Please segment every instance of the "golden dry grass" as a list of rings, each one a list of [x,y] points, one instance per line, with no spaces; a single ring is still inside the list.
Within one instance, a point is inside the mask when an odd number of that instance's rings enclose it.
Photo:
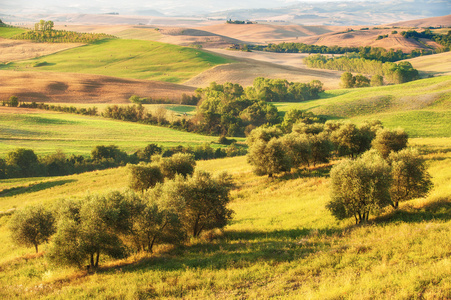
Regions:
[[[446,26],[451,26],[451,15],[448,15],[444,16],[436,17],[406,21],[389,24],[389,25],[393,26],[414,27],[428,27],[433,26],[431,27],[443,26],[448,27]]]
[[[36,43],[29,41],[19,41],[1,38],[0,39],[0,63],[7,63],[9,62],[27,59],[43,56],[64,50],[80,46],[83,44],[71,43]]]
[[[329,46],[352,47],[368,46],[375,47],[380,47],[388,49],[400,50],[404,52],[410,52],[416,49],[430,49],[414,39],[406,39],[399,34],[390,34],[394,29],[371,29],[369,30],[358,30],[347,32],[342,32],[338,33],[336,32],[315,36],[300,39],[300,42],[308,44],[312,44]],[[434,42],[430,42],[429,46],[436,48],[441,46]],[[379,35],[388,35],[388,37],[378,40],[377,39]],[[403,30],[399,29],[396,31],[400,32]]]
[[[435,76],[440,75],[451,75],[451,52],[444,52],[446,53],[434,54],[436,55],[422,56],[408,60],[412,65],[412,66],[420,71],[420,75],[425,76],[431,75]]]
[[[202,73],[185,82],[185,85],[200,87],[204,87],[213,81],[220,83],[231,82],[238,83],[244,86],[250,86],[256,77],[262,77],[275,79],[280,78],[293,82],[309,82],[316,79],[322,81],[326,89],[334,89],[339,87],[341,72],[337,71],[314,69],[307,68],[303,63],[303,58],[309,54],[282,53],[255,52],[232,51],[211,48],[207,50],[234,60],[236,63],[217,66]]]

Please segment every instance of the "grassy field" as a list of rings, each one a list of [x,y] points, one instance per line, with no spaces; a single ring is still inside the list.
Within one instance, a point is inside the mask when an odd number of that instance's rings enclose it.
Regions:
[[[200,135],[192,133],[178,131],[167,128],[105,119],[98,117],[93,117],[56,113],[16,114],[0,114],[0,122],[2,126],[0,133],[0,157],[4,157],[7,152],[19,147],[31,148],[38,154],[54,153],[56,149],[61,149],[68,154],[76,154],[89,155],[91,150],[97,145],[116,145],[121,149],[130,153],[143,148],[150,143],[156,143],[163,146],[193,146],[218,140],[218,137]]]
[[[9,38],[13,37],[13,36],[27,31],[26,29],[14,27],[1,27],[0,25],[0,37],[3,38]]]
[[[179,83],[187,80],[205,70],[217,65],[231,62],[221,57],[195,49],[156,42],[136,40],[112,39],[94,43],[42,57],[7,64],[0,67],[2,69],[24,71],[36,71],[43,72],[48,71],[82,73],[104,75],[126,78],[155,80],[160,81]]]
[[[189,299],[264,299],[272,297],[290,299],[441,299],[451,297],[451,269],[449,241],[451,237],[451,154],[437,152],[427,156],[435,187],[428,197],[403,203],[398,211],[388,209],[378,218],[371,218],[368,226],[354,226],[352,221],[336,222],[324,207],[329,199],[329,187],[328,168],[298,173],[273,179],[252,175],[244,157],[199,162],[197,168],[213,172],[229,170],[238,186],[232,193],[233,200],[230,206],[235,212],[233,221],[218,238],[208,241],[204,239],[193,240],[181,248],[160,247],[153,255],[137,255],[121,261],[102,260],[102,269],[90,275],[83,271],[50,265],[45,258],[45,244],[38,255],[30,254],[34,250],[15,246],[9,240],[7,226],[9,216],[0,217],[0,240],[4,246],[0,251],[0,296],[6,299],[17,297],[52,299],[80,298],[89,299],[139,299],[152,297],[166,299],[180,298]],[[126,187],[124,178],[127,174],[125,167],[64,177],[2,181],[1,188],[6,189],[0,196],[1,209],[5,210],[14,206],[21,207],[32,202],[43,202],[50,205],[62,197],[81,197],[88,191],[94,194],[106,189],[122,189]],[[443,145],[442,139],[430,139],[426,142],[435,145]]]
[[[398,85],[369,88],[333,90],[324,92],[321,99],[308,101],[300,103],[281,103],[276,105],[280,111],[284,112],[293,108],[305,110],[324,116],[330,119],[346,119],[356,122],[360,122],[370,119],[380,119],[386,127],[402,127],[413,137],[451,137],[451,76],[443,76],[434,78],[424,79]]]

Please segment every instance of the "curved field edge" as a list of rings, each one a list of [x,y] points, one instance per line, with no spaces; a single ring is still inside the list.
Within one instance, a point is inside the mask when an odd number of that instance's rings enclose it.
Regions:
[[[179,249],[160,248],[154,255],[137,255],[122,261],[103,261],[101,270],[90,275],[83,271],[49,265],[43,255],[26,255],[33,250],[13,246],[8,237],[7,227],[8,216],[0,218],[0,240],[3,244],[0,257],[2,297],[40,297],[49,299],[110,297],[111,296],[128,299],[153,297],[165,299],[172,298],[196,299],[263,298],[277,297],[295,299],[335,299],[340,297],[350,299],[374,298],[385,299],[427,298],[432,299],[449,297],[451,290],[451,249],[447,246],[451,235],[451,188],[451,158],[449,152],[428,154],[429,170],[433,175],[434,189],[428,197],[404,202],[398,212],[389,209],[371,225],[354,227],[351,221],[336,222],[324,207],[329,199],[329,178],[320,172],[300,173],[293,177],[270,179],[253,175],[244,157],[199,162],[197,168],[215,172],[227,169],[232,173],[237,187],[232,193],[231,207],[235,212],[234,219],[219,239],[194,241]],[[47,188],[29,193],[21,193],[8,197],[2,197],[9,205],[38,202],[50,206],[61,197],[81,197],[88,190],[94,194],[110,188],[121,189],[125,187],[126,168],[114,169],[51,179]],[[427,144],[442,145],[444,139],[428,139]],[[32,185],[31,179],[26,179],[23,185]],[[21,182],[9,183],[20,186]],[[41,247],[45,252],[46,245]]]
[[[37,58],[1,65],[0,69],[6,70],[47,72],[45,71],[61,72],[84,73],[136,79],[145,79],[177,83],[185,81],[204,71],[217,65],[231,62],[231,60],[196,49],[151,41],[115,39],[101,41]]]

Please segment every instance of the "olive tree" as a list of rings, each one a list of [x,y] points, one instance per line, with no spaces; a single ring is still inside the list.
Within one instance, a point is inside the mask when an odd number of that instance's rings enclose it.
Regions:
[[[49,239],[51,235],[55,232],[54,219],[52,212],[40,205],[36,206],[28,206],[21,210],[16,211],[10,221],[11,237],[16,244],[26,246],[34,246],[37,254],[38,252],[38,246]]]
[[[393,208],[398,208],[399,202],[419,197],[422,197],[426,195],[432,187],[432,183],[430,174],[427,171],[424,159],[419,154],[417,150],[404,149],[398,152],[391,152],[388,158],[388,161],[391,167],[392,184],[390,190],[390,194]]]
[[[290,157],[291,163],[293,168],[298,168],[304,165],[309,166],[310,161],[311,157],[311,149],[309,140],[307,134],[299,134],[295,132],[285,135],[282,139],[282,141],[285,146],[286,150],[286,154]]]
[[[377,213],[384,207],[391,203],[390,195],[389,191],[391,182],[390,168],[387,162],[378,154],[374,151],[368,151],[358,159],[354,160],[344,160],[333,167],[331,171],[331,200],[326,206],[337,219],[343,219],[351,217],[355,218],[356,223],[362,223],[367,221],[370,213]]]
[[[372,142],[372,148],[376,149],[384,158],[388,157],[391,151],[397,152],[398,151],[405,148],[407,145],[408,140],[408,136],[406,132],[402,129],[399,128],[392,131],[388,129],[381,129],[377,131],[376,136]]]
[[[129,183],[130,188],[136,191],[140,191],[142,192],[154,186],[159,182],[163,182],[164,177],[159,166],[152,164],[147,164],[141,163],[137,165],[127,165],[130,172],[130,176]]]
[[[136,198],[133,202],[133,212],[131,216],[132,224],[130,229],[131,237],[138,251],[143,251],[152,252],[155,245],[162,244],[177,244],[181,242],[187,237],[181,221],[181,213],[184,208],[184,200],[179,193],[180,191],[176,183],[174,186],[174,181],[170,181],[165,184],[159,183],[140,197]],[[180,180],[181,183],[185,180],[180,175],[176,181]]]
[[[279,129],[273,128],[257,128],[251,132],[247,139],[249,147],[247,158],[249,163],[254,167],[254,172],[258,175],[267,175],[271,177],[276,173],[291,170],[291,162],[289,157],[286,153],[286,148],[283,142],[279,137],[281,137],[282,133]]]
[[[176,153],[170,157],[153,156],[152,159],[160,168],[162,173],[165,178],[173,179],[177,173],[185,177],[189,175],[193,174],[195,167],[196,163],[192,154],[186,153]]]
[[[129,233],[130,223],[130,207],[125,195],[118,192],[111,192],[105,195],[87,196],[83,201],[77,202],[67,201],[60,211],[60,217],[55,235],[52,239],[53,243],[48,255],[51,260],[57,263],[63,264],[74,265],[81,267],[88,261],[90,268],[97,268],[99,264],[100,255],[104,254],[114,258],[121,258],[125,256],[126,249],[119,235]]]
[[[216,177],[213,177],[207,172],[198,171],[188,178],[182,186],[182,195],[184,199],[185,205],[183,212],[182,220],[188,233],[194,237],[198,237],[202,231],[225,227],[233,215],[233,211],[227,208],[230,198],[229,194],[232,187],[231,177],[225,173],[223,173]]]

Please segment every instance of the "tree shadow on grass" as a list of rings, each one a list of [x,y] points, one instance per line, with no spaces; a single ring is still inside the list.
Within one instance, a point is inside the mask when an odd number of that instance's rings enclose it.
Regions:
[[[44,182],[34,183],[27,186],[14,187],[0,191],[0,198],[3,197],[8,197],[22,194],[26,194],[40,191],[51,188],[56,186],[60,186],[69,183],[75,182],[78,180],[73,179],[70,179],[66,180],[50,181]]]
[[[329,177],[332,166],[332,164],[326,164],[318,166],[307,168],[298,169],[292,172],[288,173],[286,173],[278,177],[277,176],[277,180],[282,181],[291,180],[299,178],[323,177]]]
[[[402,207],[395,210],[394,209],[388,213],[382,216],[376,217],[374,220],[375,223],[385,223],[400,222],[413,223],[425,221],[438,220],[443,221],[447,221],[451,220],[451,199],[447,197],[441,197],[424,205],[421,207],[417,208],[410,205],[405,205]]]
[[[200,241],[188,246],[179,246],[153,257],[146,257],[136,262],[114,267],[101,268],[98,272],[112,273],[120,267],[122,272],[150,271],[154,270],[167,271],[176,271],[190,269],[210,269],[217,270],[235,268],[246,268],[260,262],[264,262],[270,265],[276,265],[280,263],[293,261],[320,251],[328,249],[332,246],[328,240],[321,238],[342,232],[338,229],[332,229],[314,230],[307,228],[286,230],[279,230],[267,232],[249,231],[227,231],[223,237],[209,241]]]

